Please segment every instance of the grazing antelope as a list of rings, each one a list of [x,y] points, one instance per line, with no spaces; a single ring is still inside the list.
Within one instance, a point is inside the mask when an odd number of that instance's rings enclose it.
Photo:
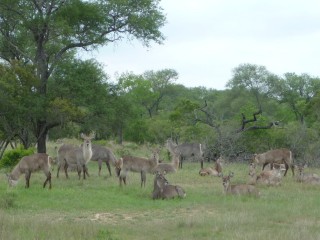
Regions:
[[[101,175],[102,163],[105,162],[110,176],[112,175],[111,172],[110,163],[111,161],[112,165],[115,165],[116,159],[116,158],[112,151],[104,146],[92,144],[92,154],[91,161],[96,161],[98,162],[99,170],[98,174],[99,176]]]
[[[180,156],[179,167],[182,168],[182,164],[183,160],[188,159],[186,158],[194,157],[200,160],[201,166],[202,169],[203,167],[203,163],[204,159],[203,155],[204,147],[202,144],[198,143],[184,143],[179,145],[175,145],[171,139],[168,139],[166,145],[168,150],[171,154],[175,152],[180,152]]]
[[[259,192],[254,185],[246,184],[235,184],[231,185],[230,180],[233,176],[233,173],[231,173],[227,176],[223,176],[222,174],[222,182],[224,189],[225,194],[240,195],[250,195],[259,196],[260,194]]]
[[[253,162],[262,165],[262,170],[264,170],[265,166],[269,164],[271,164],[272,167],[274,163],[281,164],[285,164],[285,168],[286,168],[284,175],[285,177],[289,167],[290,167],[292,171],[292,175],[294,176],[294,168],[292,156],[292,152],[290,150],[286,149],[282,148],[284,149],[280,149],[270,150],[264,153],[258,154],[254,154],[253,158]]]
[[[141,187],[145,186],[146,178],[146,173],[153,173],[155,168],[158,164],[159,158],[159,152],[157,151],[153,151],[152,159],[142,158],[143,157],[124,156],[115,162],[115,167],[117,175],[119,179],[120,186],[122,186],[122,181],[126,186],[126,178],[128,174],[128,172],[139,172],[141,175]]]
[[[43,184],[43,188],[45,188],[47,183],[49,182],[49,189],[51,189],[51,174],[50,170],[51,168],[51,164],[53,160],[50,156],[45,153],[38,153],[28,156],[24,156],[15,167],[10,174],[7,174],[7,177],[9,186],[14,186],[18,183],[19,177],[23,174],[25,174],[25,178],[26,182],[25,188],[29,188],[29,184],[31,175],[32,172],[36,172],[37,171],[42,170],[46,176],[46,180]]]
[[[186,194],[184,190],[181,186],[177,185],[171,185],[164,176],[164,174],[157,172],[155,176],[154,183],[154,189],[152,194],[152,198],[155,199],[171,199],[177,197],[182,198],[186,197]]]
[[[59,172],[61,167],[63,167],[65,172],[66,178],[69,178],[68,173],[68,168],[76,168],[78,173],[79,179],[81,178],[81,172],[83,172],[83,179],[85,179],[87,174],[88,177],[89,175],[87,165],[90,160],[91,160],[92,154],[92,146],[91,141],[94,137],[95,133],[92,133],[88,136],[82,133],[81,137],[84,141],[80,147],[68,144],[64,144],[59,148],[58,152],[58,156],[57,158],[58,160],[57,177],[59,177]]]
[[[310,173],[304,173],[304,169],[306,168],[306,165],[297,165],[295,166],[298,170],[299,174],[297,177],[297,181],[300,182],[311,184],[316,184],[314,185],[320,184],[320,176],[318,174]]]
[[[216,160],[214,167],[214,168],[209,167],[200,169],[199,174],[201,176],[205,176],[209,175],[214,176],[221,176],[222,172],[222,165],[223,159],[224,158],[220,157]]]

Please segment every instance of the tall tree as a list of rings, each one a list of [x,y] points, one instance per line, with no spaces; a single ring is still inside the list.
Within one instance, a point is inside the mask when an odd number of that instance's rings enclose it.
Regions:
[[[297,75],[296,73],[285,73],[283,78],[280,79],[276,82],[270,84],[270,88],[273,96],[281,103],[288,104],[291,110],[295,115],[297,120],[301,123],[304,123],[305,114],[307,105],[320,89],[320,78],[311,77],[310,75],[306,74]]]
[[[33,73],[39,83],[34,87],[34,91],[38,93],[41,99],[46,99],[48,88],[48,81],[59,63],[67,56],[73,55],[78,48],[88,50],[96,49],[100,46],[126,38],[130,39],[137,39],[147,46],[152,42],[160,43],[165,39],[159,29],[165,24],[165,17],[159,5],[159,0],[94,0],[90,1],[82,0],[72,0],[68,1],[62,0],[2,0],[0,4],[0,59],[9,63],[13,60],[19,60],[21,64],[32,65],[34,69]],[[46,152],[46,138],[48,130],[55,125],[49,125],[46,112],[48,102],[42,101],[43,114],[37,116],[35,122],[36,127],[34,133],[37,139],[38,152]]]
[[[135,103],[139,105],[146,110],[149,117],[152,118],[154,114],[156,114],[159,109],[159,105],[161,101],[165,95],[167,91],[168,86],[174,82],[177,79],[178,75],[176,71],[171,69],[164,69],[156,72],[152,71],[146,71],[143,75],[128,74],[124,74],[118,79],[119,85],[131,98]]]

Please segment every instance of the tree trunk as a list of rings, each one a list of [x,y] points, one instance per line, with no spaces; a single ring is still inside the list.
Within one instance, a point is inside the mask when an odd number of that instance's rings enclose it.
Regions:
[[[119,126],[118,131],[118,143],[121,145],[123,142],[123,131],[122,126]]]
[[[44,120],[39,120],[37,123],[37,136],[36,134],[37,140],[37,152],[40,153],[46,153],[46,142],[48,131],[48,129],[46,125],[46,121]]]

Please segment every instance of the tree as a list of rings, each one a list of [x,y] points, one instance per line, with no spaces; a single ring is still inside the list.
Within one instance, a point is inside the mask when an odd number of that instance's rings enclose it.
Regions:
[[[130,0],[94,0],[90,1],[80,0],[49,0],[45,1],[31,0],[3,0],[0,4],[0,59],[9,63],[16,59],[23,65],[30,65],[34,68],[33,73],[38,82],[34,87],[34,92],[38,93],[40,99],[46,99],[48,90],[48,82],[59,63],[68,57],[73,56],[77,49],[92,50],[109,43],[118,41],[126,37],[130,40],[137,39],[147,46],[152,42],[160,43],[165,39],[159,29],[165,24],[165,18],[158,0],[142,0],[138,1]],[[46,111],[50,103],[43,100],[41,108],[44,112],[36,117],[36,127],[34,133],[37,139],[37,152],[46,152],[46,137],[49,129],[56,125],[49,125]]]
[[[262,114],[262,105],[260,100],[263,95],[266,96],[270,93],[269,83],[277,81],[278,77],[268,71],[264,66],[260,66],[253,64],[242,64],[233,70],[233,76],[231,80],[227,84],[228,87],[237,88],[243,88],[248,90],[255,96],[258,107],[257,111],[252,112],[252,118],[248,118],[244,113],[241,114],[242,116],[241,126],[238,131],[240,132],[243,131],[261,129],[268,129],[280,123],[277,121],[272,121],[264,125],[256,125],[252,126],[250,123],[257,123],[257,117]]]
[[[123,74],[118,80],[120,86],[131,98],[135,103],[139,105],[146,110],[149,117],[151,118],[158,112],[160,103],[165,95],[166,95],[168,86],[170,85],[177,79],[178,75],[176,71],[171,69],[166,69],[155,72],[153,71],[147,71],[141,75],[129,74]]]
[[[320,89],[320,79],[311,77],[307,74],[298,75],[294,73],[285,73],[283,78],[280,79],[277,83],[270,86],[271,91],[273,94],[273,96],[281,103],[289,104],[288,105],[293,113],[295,114],[296,118],[300,123],[304,123],[304,121],[307,105]]]

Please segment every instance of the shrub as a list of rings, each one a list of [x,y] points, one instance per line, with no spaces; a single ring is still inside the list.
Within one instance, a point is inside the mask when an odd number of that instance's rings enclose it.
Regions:
[[[18,148],[16,149],[10,150],[5,153],[3,157],[0,161],[0,169],[3,168],[13,168],[19,161],[22,157],[33,154],[34,153],[34,149],[33,148],[27,149]]]

